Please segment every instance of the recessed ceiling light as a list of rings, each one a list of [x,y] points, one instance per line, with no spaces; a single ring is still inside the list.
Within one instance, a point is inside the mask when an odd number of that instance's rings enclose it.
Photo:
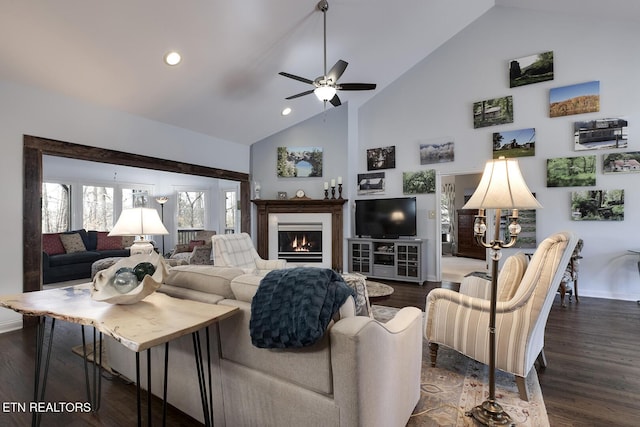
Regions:
[[[181,61],[181,56],[178,52],[174,51],[169,51],[171,52],[166,53],[164,57],[164,62],[168,65],[173,66],[178,65]]]
[[[287,107],[282,110],[281,115],[285,116],[289,115],[292,111],[293,110],[289,107]]]

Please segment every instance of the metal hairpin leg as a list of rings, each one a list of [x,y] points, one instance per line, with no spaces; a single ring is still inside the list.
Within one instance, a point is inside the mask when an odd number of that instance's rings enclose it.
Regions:
[[[152,399],[151,376],[151,349],[146,349],[147,357],[147,425],[152,426]],[[168,341],[165,345],[164,370],[163,399],[163,410],[162,425],[166,426],[167,399],[168,369],[168,362],[169,344]],[[137,408],[137,423],[138,427],[142,426],[141,396],[140,373],[140,352],[135,352],[136,362]]]
[[[96,329],[93,327],[93,368],[92,372],[93,380],[93,394],[91,390],[88,368],[88,361],[84,325],[81,325],[83,352],[85,377],[87,400],[91,405],[91,409],[94,413],[99,410],[101,399],[101,386],[102,354],[102,333],[100,332],[96,340]]]
[[[208,375],[208,384],[205,378],[201,345],[199,332],[197,331],[192,334],[194,347],[194,352],[197,371],[205,424],[206,427],[213,426],[213,407],[211,365],[210,342],[209,329],[207,326],[206,331],[207,363],[208,367],[207,371]]]
[[[44,340],[46,325],[46,317],[39,317],[36,336],[35,374],[34,385],[34,402],[40,402],[44,401],[44,397],[47,379],[55,324],[55,319],[52,317],[48,342],[44,364],[44,371],[41,372],[44,347]],[[41,417],[41,414],[36,410],[32,415],[32,427],[39,426]]]

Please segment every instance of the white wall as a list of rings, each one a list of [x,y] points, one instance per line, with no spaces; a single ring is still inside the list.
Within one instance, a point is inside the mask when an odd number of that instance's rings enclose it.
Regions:
[[[99,147],[247,173],[249,172],[249,146],[225,141],[121,112],[85,103],[77,100],[0,80],[0,142],[2,149],[0,160],[0,182],[3,186],[4,208],[0,213],[0,232],[3,237],[3,243],[0,248],[0,268],[2,275],[0,282],[0,294],[22,293],[22,184],[23,180],[22,159],[23,135],[27,134],[70,142]],[[0,309],[0,331],[20,325],[21,317],[10,310]]]
[[[603,175],[601,163],[603,151],[573,151],[572,124],[579,120],[626,116],[629,120],[629,151],[640,151],[637,127],[640,122],[639,105],[636,98],[640,90],[640,57],[635,54],[640,36],[640,28],[608,14],[597,20],[495,7],[391,85],[380,92],[359,110],[359,137],[356,143],[360,154],[356,160],[360,171],[366,171],[364,153],[367,148],[396,145],[396,169],[387,170],[386,197],[399,196],[402,191],[402,172],[434,168],[441,174],[481,172],[485,162],[492,157],[491,135],[494,131],[536,127],[536,156],[519,159],[525,179],[544,208],[537,213],[537,233],[538,241],[559,230],[574,230],[585,240],[579,285],[580,295],[632,300],[640,299],[640,279],[636,265],[637,257],[628,254],[627,249],[639,249],[636,230],[640,227],[640,194],[636,189],[640,181],[640,174]],[[625,220],[621,222],[576,222],[570,220],[570,188],[546,188],[546,159],[596,154],[599,162],[596,189],[625,189]],[[549,88],[600,80],[600,112],[556,118],[548,118]],[[555,80],[511,89],[508,82],[508,60],[550,50],[554,52]],[[514,102],[514,124],[473,129],[472,102],[512,95]],[[455,142],[455,162],[420,166],[417,141],[453,135]],[[437,219],[427,219],[426,212],[437,207],[435,195],[418,196],[421,218],[418,232],[429,239],[429,276],[435,276]]]

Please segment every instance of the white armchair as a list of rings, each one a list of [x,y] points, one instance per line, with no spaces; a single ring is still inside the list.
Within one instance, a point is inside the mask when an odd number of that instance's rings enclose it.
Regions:
[[[262,274],[275,269],[286,268],[286,260],[265,260],[260,257],[254,247],[250,236],[246,233],[240,233],[238,234],[232,234],[216,235],[212,236],[212,241],[214,257],[214,265],[225,267],[234,267],[243,269],[247,273],[251,273]]]
[[[544,334],[548,315],[566,267],[578,240],[577,235],[569,232],[561,232],[548,237],[539,245],[519,281],[518,275],[512,271],[503,279],[499,276],[500,285],[497,295],[509,299],[497,300],[496,335],[496,368],[515,375],[521,399],[529,400],[525,379],[536,360],[546,367],[544,355]],[[429,341],[432,367],[436,362],[438,345],[445,345],[486,365],[489,361],[489,326],[490,301],[482,295],[474,297],[446,289],[439,288],[431,291],[427,296],[425,338]],[[515,257],[509,264],[520,264]]]

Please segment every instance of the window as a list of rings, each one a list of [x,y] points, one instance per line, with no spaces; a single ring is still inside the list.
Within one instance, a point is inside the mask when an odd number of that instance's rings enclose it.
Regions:
[[[224,221],[225,222],[224,231],[225,234],[230,234],[235,233],[236,229],[237,217],[237,190],[225,190],[224,193],[225,202]]]
[[[71,186],[66,184],[44,182],[42,186],[42,233],[54,233],[67,231],[70,229],[71,219],[70,210],[71,202]]]
[[[178,191],[177,196],[178,208],[177,229],[204,229],[205,225],[205,192],[201,191]]]
[[[114,224],[114,187],[83,185],[83,228],[89,230],[110,231]]]

